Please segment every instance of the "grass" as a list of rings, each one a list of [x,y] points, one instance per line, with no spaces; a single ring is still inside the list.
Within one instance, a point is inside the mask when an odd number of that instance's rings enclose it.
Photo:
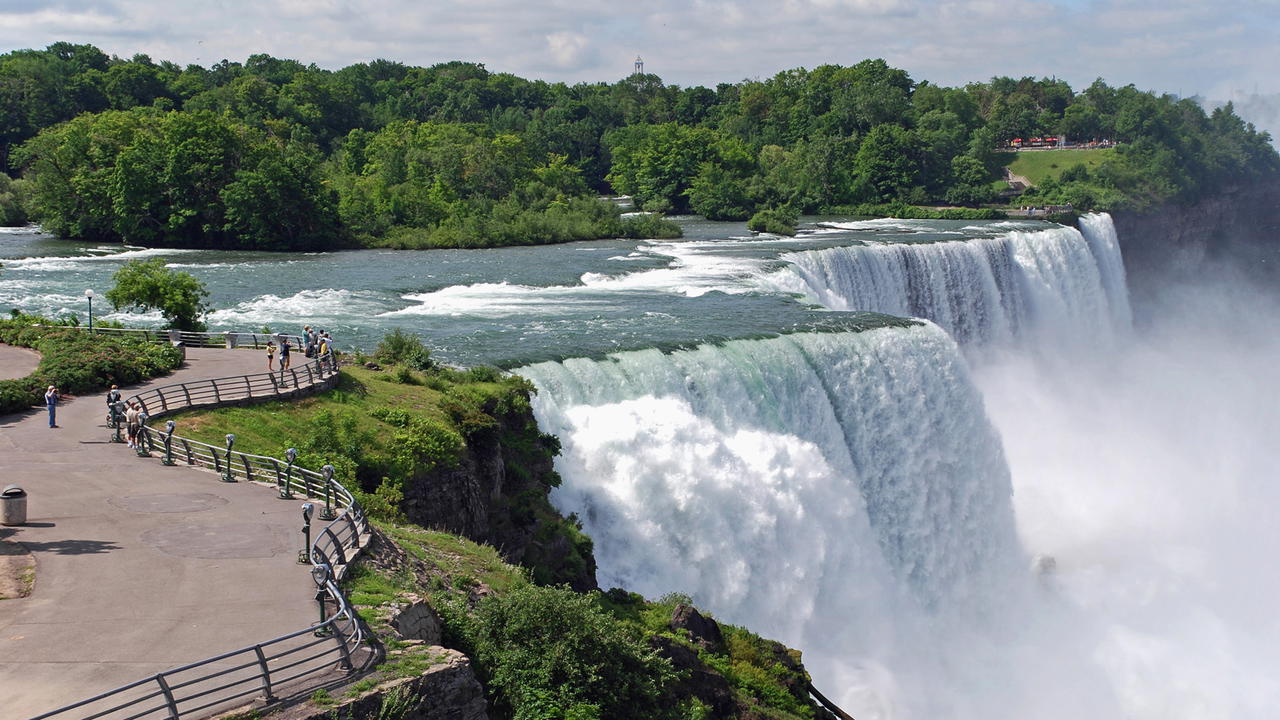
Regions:
[[[371,370],[358,366],[343,367],[336,389],[297,400],[280,400],[247,407],[230,407],[195,411],[176,415],[177,435],[219,446],[224,445],[227,432],[237,434],[236,448],[244,452],[281,456],[285,449],[301,444],[300,431],[320,412],[326,409],[344,408],[359,411],[366,415],[374,410],[403,409],[446,422],[451,422],[449,416],[441,406],[446,394],[439,389],[443,384],[428,385],[421,374],[416,375],[422,385],[397,382],[393,372]],[[365,421],[380,434],[388,434],[396,428],[369,415]],[[496,391],[497,383],[484,384]]]
[[[1096,149],[1064,149],[1029,151],[1009,153],[1012,160],[1007,166],[1013,174],[1025,177],[1034,185],[1038,185],[1051,178],[1056,180],[1062,172],[1078,164],[1083,164],[1092,172],[1115,152],[1114,148],[1100,148]],[[1006,189],[1008,184],[1001,180],[997,184],[999,189]]]

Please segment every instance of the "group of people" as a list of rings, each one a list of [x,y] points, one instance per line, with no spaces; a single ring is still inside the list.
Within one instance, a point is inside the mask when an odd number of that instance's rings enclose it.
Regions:
[[[131,399],[123,403],[123,410],[121,406],[121,393],[118,386],[113,384],[107,395],[106,401],[108,408],[108,419],[110,423],[118,423],[124,420],[126,431],[127,446],[134,449],[141,441],[140,435],[145,416],[145,412],[136,399]]]
[[[332,347],[332,338],[327,331],[313,329],[308,324],[304,329],[302,337],[303,351],[306,357],[310,358],[323,356],[329,353]],[[279,370],[282,372],[290,368],[291,354],[295,349],[287,336],[283,336],[279,347],[280,357],[280,363]],[[275,355],[278,348],[273,341],[268,341],[266,348],[268,359],[268,371],[275,371]]]

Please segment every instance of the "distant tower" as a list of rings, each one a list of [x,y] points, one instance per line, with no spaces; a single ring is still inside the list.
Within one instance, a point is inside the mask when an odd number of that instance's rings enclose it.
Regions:
[[[643,74],[644,70],[644,64],[642,59],[638,54],[634,64],[634,74]]]

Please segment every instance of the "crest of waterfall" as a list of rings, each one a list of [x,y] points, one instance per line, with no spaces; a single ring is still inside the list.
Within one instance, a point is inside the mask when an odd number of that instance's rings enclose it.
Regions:
[[[1130,310],[1116,233],[1109,215],[1097,214],[1081,218],[1081,228],[1058,227],[1034,232],[1015,231],[996,237],[929,243],[879,243],[791,253],[781,258],[791,265],[772,281],[831,310],[867,310],[933,320],[964,345],[993,345],[1025,340],[1095,344],[1129,332]]]
[[[654,596],[673,591],[688,592],[712,611],[795,639],[851,612],[885,613],[904,602],[927,613],[937,606],[959,607],[979,602],[994,578],[1022,566],[1012,518],[1009,478],[1000,444],[954,342],[933,323],[908,327],[837,333],[805,333],[760,340],[744,340],[668,353],[655,350],[620,353],[601,360],[575,359],[527,366],[517,371],[538,385],[535,407],[540,426],[561,438],[563,453],[556,465],[565,482],[552,498],[563,512],[576,512],[595,541],[602,585],[620,585]]]

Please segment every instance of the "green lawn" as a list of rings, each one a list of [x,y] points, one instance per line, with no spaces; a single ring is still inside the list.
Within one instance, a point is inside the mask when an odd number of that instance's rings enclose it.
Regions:
[[[445,392],[456,384],[446,380],[428,379],[425,373],[415,373],[414,377],[423,384],[407,384],[396,382],[396,373],[389,371],[372,371],[359,366],[344,366],[336,389],[296,400],[271,401],[250,406],[199,410],[177,414],[173,418],[177,424],[177,435],[219,446],[223,446],[225,433],[233,433],[237,436],[235,447],[242,452],[282,457],[285,448],[301,446],[309,423],[320,411],[348,409],[358,411],[367,427],[382,437],[390,436],[397,428],[370,415],[370,411],[381,409],[402,409],[451,424],[450,416],[441,406]],[[470,383],[471,387],[494,393],[500,392],[498,385],[490,383]]]
[[[1057,179],[1063,171],[1078,164],[1084,164],[1091,172],[1114,153],[1114,148],[1102,148],[1100,149],[1066,149],[1012,152],[1008,154],[1010,161],[1007,165],[1014,174],[1023,176],[1029,179],[1033,185],[1037,185],[1050,178]],[[1001,188],[1008,186],[1001,181]]]

